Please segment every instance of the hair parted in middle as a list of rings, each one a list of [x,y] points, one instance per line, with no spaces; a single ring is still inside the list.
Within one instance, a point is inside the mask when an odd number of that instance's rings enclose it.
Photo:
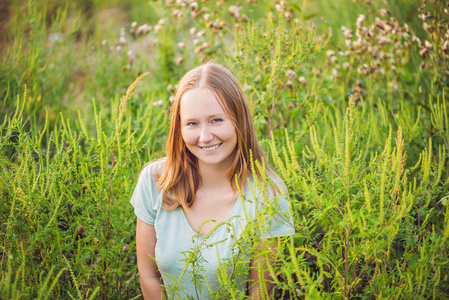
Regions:
[[[166,155],[165,168],[157,179],[157,188],[163,192],[164,209],[171,210],[179,206],[188,211],[193,203],[197,189],[201,186],[201,177],[199,173],[197,158],[188,150],[182,138],[180,113],[181,99],[186,92],[198,88],[208,88],[213,93],[234,126],[237,136],[237,144],[234,152],[234,159],[226,174],[232,188],[236,191],[237,187],[235,180],[236,174],[240,185],[244,183],[250,173],[250,150],[254,161],[262,162],[265,157],[262,149],[259,144],[252,120],[250,112],[242,91],[238,82],[228,69],[215,63],[207,63],[191,70],[180,80],[172,107],[170,129],[166,146]],[[267,172],[272,175],[274,172],[266,165]],[[260,172],[256,167],[257,176],[261,176]]]

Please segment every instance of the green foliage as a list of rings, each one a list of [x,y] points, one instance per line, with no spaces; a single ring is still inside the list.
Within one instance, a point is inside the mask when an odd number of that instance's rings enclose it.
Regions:
[[[259,237],[265,225],[277,217],[275,198],[264,195],[267,204],[235,245],[237,255],[221,262],[217,272],[221,285],[212,298],[245,299],[237,279],[252,270],[270,273],[275,286],[272,299],[443,299],[449,297],[449,193],[448,188],[449,126],[447,94],[448,39],[446,31],[448,20],[443,1],[401,2],[388,5],[381,1],[257,1],[225,1],[186,2],[182,1],[81,1],[73,2],[49,1],[14,1],[5,5],[8,16],[0,25],[7,33],[1,43],[0,118],[0,298],[5,299],[136,299],[140,297],[135,250],[135,217],[128,202],[140,170],[146,162],[162,156],[169,123],[170,100],[182,74],[208,59],[227,65],[240,80],[249,103],[258,135],[271,163],[285,183],[292,208],[295,237],[254,243],[253,237]],[[198,291],[211,288],[201,275],[202,263],[201,249],[214,246],[203,237],[193,236],[198,245],[185,253],[185,275],[195,279]],[[163,286],[169,296],[175,299],[181,288],[176,277],[174,285]],[[270,189],[270,178],[255,180],[258,190]],[[250,265],[255,257],[267,264]],[[260,168],[263,162],[253,162],[252,168]],[[261,298],[271,298],[263,288]]]

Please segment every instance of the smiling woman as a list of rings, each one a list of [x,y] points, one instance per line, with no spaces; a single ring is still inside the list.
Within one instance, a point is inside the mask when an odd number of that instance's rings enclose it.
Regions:
[[[223,174],[232,164],[235,154],[237,142],[237,136],[235,127],[223,109],[213,93],[208,88],[196,88],[185,93],[181,100],[181,105],[180,114],[183,140],[187,148],[198,160],[199,170],[203,169],[207,165],[213,165],[216,170],[222,170]]]
[[[186,299],[192,297],[199,299],[227,297],[226,293],[235,293],[221,286],[220,272],[224,269],[235,285],[240,298],[248,296],[252,299],[262,299],[262,294],[267,295],[273,287],[268,271],[259,269],[268,262],[241,255],[242,248],[237,246],[240,240],[248,238],[248,229],[267,207],[275,208],[277,217],[271,218],[257,238],[253,235],[249,240],[257,244],[259,239],[280,237],[294,234],[288,202],[280,193],[283,184],[274,171],[268,167],[251,171],[250,157],[260,162],[264,160],[263,151],[259,145],[249,111],[238,82],[229,71],[220,65],[209,63],[189,72],[181,79],[172,108],[171,126],[166,148],[167,157],[148,165],[141,174],[131,200],[137,219],[136,241],[139,272],[143,296],[148,299],[163,297]],[[263,174],[268,174],[275,186],[268,191],[254,190],[257,181],[264,178]],[[238,264],[249,267],[242,272],[236,272],[234,267]]]

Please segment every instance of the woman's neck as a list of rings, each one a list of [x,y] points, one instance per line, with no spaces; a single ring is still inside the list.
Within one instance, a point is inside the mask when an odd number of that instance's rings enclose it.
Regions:
[[[227,168],[222,168],[212,165],[206,165],[200,164],[199,168],[199,172],[201,177],[202,183],[202,187],[207,187],[207,189],[222,189],[225,187],[230,186],[227,176],[226,172]]]

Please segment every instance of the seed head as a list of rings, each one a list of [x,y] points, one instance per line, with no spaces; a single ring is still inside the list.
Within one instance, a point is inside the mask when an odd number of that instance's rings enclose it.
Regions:
[[[358,28],[362,27],[365,23],[366,18],[365,15],[361,14],[361,16],[360,14],[356,21],[356,25]]]
[[[144,25],[139,26],[136,31],[136,35],[138,36],[146,34],[150,31],[152,27],[146,24],[142,24]]]
[[[288,70],[287,70],[286,74],[289,78],[296,77],[297,77],[296,73],[292,70],[290,69]]]
[[[330,57],[335,55],[335,51],[331,50],[328,50],[326,53],[326,55],[329,59]]]
[[[332,69],[332,77],[336,79],[340,78],[339,77],[337,69],[333,68],[335,69]]]
[[[285,5],[283,1],[280,1],[280,4],[275,5],[276,10],[279,12],[284,12],[285,10]]]
[[[157,107],[162,107],[163,105],[163,100],[159,100],[155,102],[153,102],[153,105]]]
[[[198,9],[198,3],[196,2],[191,2],[193,3],[189,3],[191,4],[189,5],[193,12],[194,11],[196,12]]]
[[[162,30],[162,28],[163,28],[161,24],[158,24],[154,26],[154,30],[156,33]]]
[[[424,42],[424,46],[428,49],[433,50],[433,44],[432,44],[428,41],[427,40]]]
[[[182,55],[179,55],[176,59],[176,64],[179,65],[183,62],[184,58]]]
[[[77,233],[78,235],[82,235],[85,231],[85,230],[82,225],[79,225],[78,230],[77,228]]]

